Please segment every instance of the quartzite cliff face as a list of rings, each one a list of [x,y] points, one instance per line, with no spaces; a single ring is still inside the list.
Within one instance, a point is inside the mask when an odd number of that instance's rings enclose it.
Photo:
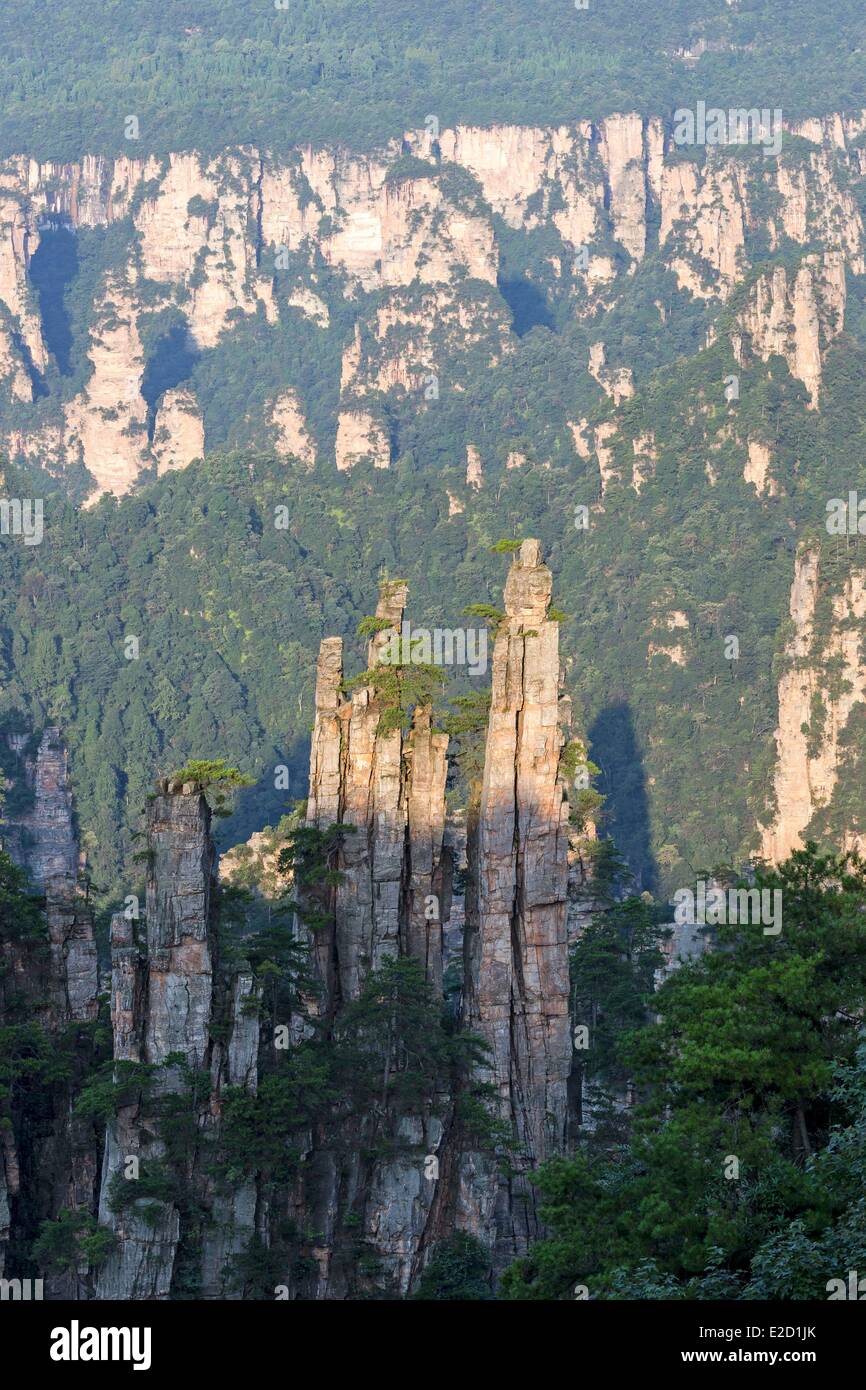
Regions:
[[[213,1187],[203,1149],[218,1123],[222,1088],[239,1085],[253,1094],[257,1085],[258,1019],[243,1007],[253,992],[252,976],[241,967],[229,975],[219,975],[214,873],[215,855],[210,833],[211,810],[196,783],[162,782],[148,809],[148,866],[145,929],[140,932],[136,911],[116,914],[112,921],[111,1013],[115,1062],[142,1064],[153,1072],[137,1072],[107,1128],[99,1207],[99,1222],[116,1237],[112,1252],[100,1270],[96,1296],[101,1299],[167,1299],[185,1278],[202,1297],[231,1297],[228,1262],[247,1245],[254,1231],[255,1189],[241,1181],[228,1194]],[[175,1094],[188,1094],[189,1079],[201,1074],[207,1081],[191,1094],[192,1125],[183,1159],[200,1208],[194,1212],[182,1197],[138,1196],[167,1155],[157,1116],[160,1102]]]
[[[45,897],[46,938],[3,941],[0,951],[0,1016],[10,1031],[9,1056],[16,1058],[15,1029],[36,1023],[55,1045],[63,1037],[82,1035],[96,1020],[98,983],[92,916],[80,872],[79,853],[68,780],[67,755],[56,727],[46,729],[35,750],[27,734],[7,736],[11,751],[18,756],[17,792],[24,791],[26,808],[8,819],[2,829],[2,848],[29,873],[34,888]],[[40,1220],[56,1219],[64,1212],[93,1211],[100,1160],[92,1127],[70,1112],[80,1069],[75,1060],[66,1071],[60,1067],[57,1079],[45,1081],[39,1124],[22,1122],[21,1099],[11,1085],[3,1102],[0,1147],[0,1274],[6,1264],[7,1245],[19,1246],[23,1229],[33,1231]],[[85,1264],[45,1278],[46,1297],[84,1298],[92,1287]]]
[[[547,618],[553,584],[550,570],[542,563],[538,541],[524,540],[505,585],[505,620],[497,635],[493,657],[491,708],[478,819],[476,888],[467,910],[467,1012],[469,1026],[484,1037],[490,1048],[490,1079],[497,1092],[500,1117],[514,1132],[518,1157],[508,1178],[490,1173],[480,1161],[466,1163],[467,1190],[477,1189],[476,1164],[484,1174],[477,1215],[478,1230],[492,1237],[497,1265],[503,1266],[540,1234],[536,1200],[526,1174],[542,1160],[565,1150],[572,1049],[568,1012],[569,986],[567,923],[568,869],[568,808],[559,769],[564,730],[571,723],[568,703],[560,699],[559,623]]]
[[[409,400],[423,410],[433,378],[445,371],[457,390],[465,388],[467,354],[483,352],[492,369],[514,351],[508,309],[497,288],[502,260],[495,219],[526,235],[546,229],[552,253],[529,274],[540,292],[568,303],[575,318],[589,318],[628,296],[637,266],[654,255],[674,276],[683,297],[713,307],[708,332],[722,331],[741,365],[779,354],[818,405],[826,347],[841,333],[846,305],[846,270],[858,276],[864,269],[862,113],[787,126],[788,143],[777,158],[756,161],[732,146],[709,147],[700,163],[683,158],[661,120],[626,113],[549,129],[505,126],[414,132],[367,156],[306,146],[284,161],[244,148],[207,161],[188,151],[167,157],[86,158],[69,166],[11,158],[0,169],[0,440],[12,456],[42,460],[58,474],[83,463],[93,501],[105,490],[122,496],[141,479],[190,463],[207,444],[206,403],[174,385],[161,394],[152,419],[142,393],[147,363],[143,334],[154,313],[167,309],[182,317],[193,350],[204,354],[230,339],[243,320],[310,326],[319,335],[332,333],[332,308],[349,301],[355,319],[343,356],[335,435],[316,440],[299,380],[288,379],[236,426],[307,465],[323,453],[344,470],[367,458],[382,469],[390,466],[390,418]],[[45,238],[109,227],[129,230],[129,252],[100,276],[90,314],[87,378],[71,396],[54,376],[45,395],[50,355],[30,268]],[[588,369],[616,404],[632,391],[629,361]],[[794,268],[761,269],[759,262],[787,248]],[[739,285],[748,291],[730,321],[717,316]]]
[[[483,785],[470,844],[462,986],[463,1024],[483,1040],[488,1051],[476,1075],[492,1088],[494,1114],[508,1136],[510,1171],[506,1177],[505,1152],[479,1151],[463,1139],[453,1109],[454,1097],[439,1097],[439,1115],[425,1123],[419,1115],[414,1140],[433,1160],[423,1172],[421,1156],[385,1163],[367,1175],[369,1193],[361,1228],[400,1292],[408,1291],[437,1240],[456,1228],[468,1230],[485,1244],[499,1273],[541,1230],[528,1175],[540,1161],[566,1149],[572,1048],[568,1014],[568,809],[558,766],[570,710],[560,699],[558,623],[546,617],[553,583],[536,541],[525,541],[505,585],[506,619],[496,641]],[[319,661],[308,811],[310,823],[322,829],[336,821],[352,825],[341,854],[342,880],[334,892],[334,932],[316,942],[327,1007],[334,1018],[386,956],[408,955],[422,962],[429,982],[441,994],[443,934],[451,911],[450,846],[445,844],[446,737],[431,732],[429,710],[416,709],[411,733],[378,732],[383,710],[374,686],[363,686],[348,700],[340,695],[341,645],[335,638],[324,640]],[[399,633],[406,594],[402,585],[384,589],[376,615]],[[331,1276],[331,1247],[320,1250],[320,1296],[340,1296]],[[332,1158],[327,1165],[329,1211],[339,1210],[340,1176]],[[374,668],[390,635],[386,628],[370,643],[369,664]]]

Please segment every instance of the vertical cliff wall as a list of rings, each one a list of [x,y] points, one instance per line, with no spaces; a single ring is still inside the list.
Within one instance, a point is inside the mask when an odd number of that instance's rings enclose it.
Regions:
[[[68,756],[57,727],[45,729],[34,753],[28,751],[32,741],[25,735],[7,735],[10,750],[17,755],[17,779],[26,793],[27,809],[7,817],[2,826],[2,846],[27,873],[33,890],[44,897],[46,936],[4,940],[0,955],[0,1017],[10,1029],[35,1023],[48,1039],[59,1039],[77,1025],[88,1025],[96,1019],[98,978],[92,916],[84,887],[79,881],[79,851],[68,776]],[[13,1085],[6,1103],[0,1148],[0,1274],[5,1265],[5,1250],[13,1231],[59,1217],[62,1212],[93,1210],[98,1171],[98,1157],[93,1131],[70,1112],[79,1070],[73,1061],[70,1072],[45,1085],[40,1123],[23,1120]],[[45,1279],[47,1297],[82,1297],[87,1286],[87,1263]],[[10,1037],[10,1058],[17,1054]]]
[[[341,470],[367,459],[384,469],[392,462],[389,416],[408,400],[417,411],[430,373],[448,372],[457,389],[466,389],[469,359],[482,353],[493,368],[515,353],[509,308],[498,290],[503,263],[511,256],[497,219],[513,234],[545,233],[551,253],[529,273],[533,289],[580,320],[611,308],[632,294],[636,267],[651,260],[672,273],[685,305],[697,300],[708,309],[711,331],[738,285],[749,289],[731,332],[733,350],[744,365],[781,353],[818,405],[827,348],[843,329],[847,273],[864,273],[862,113],[789,125],[779,155],[757,161],[733,144],[706,148],[701,162],[684,159],[661,120],[626,112],[549,128],[504,126],[409,131],[366,156],[308,145],[281,159],[246,147],[206,158],[192,151],[139,160],[86,157],[69,165],[16,157],[0,162],[0,440],[13,454],[83,478],[93,500],[106,491],[123,496],[141,480],[188,463],[202,453],[211,402],[174,383],[145,404],[148,326],[156,311],[182,316],[194,351],[207,354],[255,317],[266,327],[304,322],[326,335],[343,315],[340,301],[351,301],[354,322],[344,342],[332,457]],[[126,223],[128,250],[98,273],[86,329],[86,376],[71,395],[57,375],[30,268],[50,237],[109,227],[119,241]],[[266,430],[281,451],[308,467],[324,451],[308,432],[302,380],[276,379],[267,400],[256,400],[249,423],[250,441]],[[617,401],[630,394],[640,358],[592,374]],[[789,269],[766,262],[782,250],[791,253]]]
[[[810,836],[820,841],[829,827],[815,823],[831,807],[842,772],[847,773],[848,794],[859,779],[849,761],[856,747],[850,729],[866,695],[866,663],[863,656],[863,622],[866,617],[866,579],[861,568],[857,567],[840,583],[827,563],[828,576],[823,574],[819,550],[806,546],[796,554],[790,597],[791,636],[785,652],[785,667],[778,682],[778,720],[775,733],[776,757],[773,788],[776,803],[770,823],[761,827],[761,853],[770,863],[781,863]],[[843,823],[832,827],[830,837],[844,847],[861,850],[866,840],[856,790],[854,803],[842,808]]]
[[[475,902],[467,910],[466,1010],[469,1026],[486,1040],[490,1049],[489,1078],[496,1089],[500,1117],[514,1135],[510,1176],[491,1172],[490,1165],[475,1158],[464,1163],[468,1224],[493,1243],[496,1268],[502,1268],[540,1233],[535,1198],[528,1175],[536,1165],[566,1147],[567,1090],[572,1054],[568,1014],[569,993],[567,923],[568,871],[567,806],[558,772],[563,726],[570,718],[567,704],[560,701],[559,624],[547,617],[553,581],[536,540],[526,540],[513,563],[505,589],[506,616],[497,636],[493,655],[492,696],[478,824]]]
[[[447,736],[433,730],[429,706],[415,708],[410,731],[405,731],[375,673],[386,662],[388,642],[400,631],[407,595],[405,584],[383,583],[375,615],[381,625],[368,644],[367,660],[371,679],[344,695],[341,641],[331,638],[322,641],[317,669],[316,716],[312,739],[307,817],[309,826],[323,832],[336,823],[345,826],[339,857],[339,880],[331,894],[329,922],[311,937],[322,996],[312,1011],[323,1014],[332,1035],[371,974],[401,956],[418,961],[430,986],[441,998],[443,935],[450,904],[450,854],[444,846]],[[346,1249],[361,1240],[378,1260],[378,1272],[369,1287],[398,1294],[407,1292],[428,1222],[436,1184],[424,1175],[424,1155],[438,1153],[449,1098],[429,1096],[419,1112],[393,1119],[386,1113],[336,1124],[314,1139],[308,1174],[299,1200],[308,1220],[322,1233],[315,1250],[317,1269],[312,1296],[337,1299],[360,1291]],[[384,1138],[389,1153],[384,1159],[371,1157]],[[352,1228],[345,1229],[350,1209]]]
[[[142,1064],[128,1085],[121,1087],[119,1108],[108,1124],[99,1208],[100,1222],[116,1236],[115,1248],[100,1272],[96,1297],[110,1299],[165,1299],[177,1290],[179,1278],[203,1296],[229,1297],[225,1265],[251,1237],[255,1211],[255,1191],[242,1182],[227,1196],[213,1188],[203,1148],[219,1122],[221,1088],[229,1084],[256,1090],[259,1021],[244,1009],[254,990],[251,974],[242,968],[228,978],[219,978],[211,811],[198,784],[163,780],[148,809],[147,832],[148,875],[144,930],[138,933],[136,920],[117,913],[111,927],[112,957],[111,1009],[115,1062]],[[183,1156],[183,1173],[169,1163],[160,1121],[169,1098],[183,1095],[194,1116],[193,1136]]]

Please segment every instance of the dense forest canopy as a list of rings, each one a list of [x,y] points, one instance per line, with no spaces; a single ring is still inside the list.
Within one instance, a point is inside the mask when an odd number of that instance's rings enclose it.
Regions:
[[[392,0],[254,0],[139,0],[133,8],[119,0],[7,0],[0,13],[0,153],[71,161],[89,153],[149,153],[192,148],[211,153],[232,144],[284,150],[305,141],[335,141],[362,149],[420,127],[431,112],[445,125],[516,122],[549,125],[628,109],[663,115],[700,97],[723,104],[782,107],[787,117],[866,106],[866,77],[861,51],[866,38],[861,0],[689,0],[591,0],[584,10],[565,0],[505,0],[468,6],[453,0],[422,8]],[[127,116],[139,117],[139,141],[125,138]]]

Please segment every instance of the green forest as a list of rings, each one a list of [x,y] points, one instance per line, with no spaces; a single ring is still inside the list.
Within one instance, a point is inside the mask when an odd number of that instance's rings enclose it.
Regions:
[[[547,330],[533,329],[496,375],[477,369],[478,391],[469,398],[444,391],[435,411],[403,411],[402,449],[388,472],[361,465],[345,474],[323,459],[312,473],[252,447],[213,451],[201,464],[84,511],[74,509],[54,479],[7,465],[7,494],[45,498],[45,540],[34,548],[4,536],[0,591],[0,716],[7,731],[59,723],[70,748],[78,817],[102,903],[118,902],[128,890],[133,842],[153,777],[191,758],[224,754],[257,781],[220,831],[223,848],[276,821],[305,790],[315,657],[322,636],[340,634],[361,670],[357,624],[374,610],[377,578],[388,573],[409,579],[411,623],[429,628],[467,625],[464,609],[478,603],[499,607],[506,562],[490,551],[502,539],[539,536],[554,574],[566,684],[607,795],[605,829],[612,833],[643,888],[662,892],[719,863],[742,864],[758,847],[758,821],[770,814],[778,686],[789,629],[787,613],[795,550],[808,538],[822,553],[818,636],[831,621],[830,597],[863,559],[864,538],[826,535],[825,500],[863,479],[866,355],[855,337],[842,338],[827,356],[823,410],[813,413],[783,363],[743,376],[737,430],[772,440],[783,495],[762,500],[743,479],[741,447],[723,434],[730,417],[721,386],[731,361],[720,346],[654,373],[641,395],[626,403],[625,462],[631,438],[650,428],[660,449],[656,472],[637,496],[629,482],[611,479],[599,509],[597,464],[577,458],[554,404],[566,346]],[[815,828],[831,844],[863,822],[856,767],[866,730],[857,710],[849,722],[836,796]],[[671,642],[663,616],[676,608],[689,623],[687,664],[647,655],[650,641]],[[481,437],[486,451],[485,485],[478,493],[465,485],[465,441]],[[511,439],[532,439],[537,419],[539,439],[524,468],[507,470],[501,456]],[[454,667],[440,706],[472,691],[472,677]],[[704,466],[711,441],[718,482],[708,488]],[[579,506],[591,508],[588,530],[574,524]],[[127,659],[127,637],[138,637],[138,658]],[[725,655],[731,634],[740,640],[737,659]],[[450,516],[449,492],[466,510]],[[813,737],[820,738],[823,715],[818,706]],[[490,434],[475,433],[487,412]]]
[[[859,53],[866,36],[860,0],[690,0],[590,0],[584,9],[567,0],[501,0],[469,6],[450,0],[425,8],[380,0],[137,0],[133,17],[123,0],[8,0],[0,12],[0,154],[29,154],[41,160],[75,161],[84,154],[146,154],[193,148],[210,154],[234,144],[282,151],[308,140],[365,148],[422,126],[432,112],[443,125],[518,122],[548,125],[625,110],[664,115],[701,97],[726,105],[783,107],[786,117],[866,107],[866,74]],[[680,50],[698,44],[699,62],[683,62]],[[126,138],[128,116],[139,118],[138,140]]]

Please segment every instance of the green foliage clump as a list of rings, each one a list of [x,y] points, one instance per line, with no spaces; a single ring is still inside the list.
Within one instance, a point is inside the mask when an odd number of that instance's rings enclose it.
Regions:
[[[31,893],[26,872],[17,866],[5,852],[0,849],[0,941],[47,941],[47,932],[44,915],[44,899]]]
[[[214,814],[218,816],[227,816],[231,813],[229,808],[231,795],[234,791],[253,784],[255,779],[235,767],[231,767],[222,759],[193,759],[178,771],[173,774],[171,779],[185,783],[195,783],[207,796],[208,802]]]
[[[365,616],[360,622],[356,630],[357,636],[362,637],[368,637],[391,628],[393,625],[390,619],[376,616]]]
[[[450,712],[442,719],[442,728],[452,741],[449,745],[449,752],[460,774],[465,792],[480,784],[483,773],[484,756],[491,701],[490,688],[466,695],[456,696],[450,701]]]
[[[104,1122],[116,1114],[121,1108],[136,1103],[150,1094],[158,1069],[155,1065],[125,1060],[119,1060],[106,1063],[94,1073],[83,1087],[75,1103],[75,1114],[82,1118]]]
[[[280,873],[291,879],[294,893],[288,904],[312,931],[321,930],[333,921],[333,891],[343,880],[343,874],[338,865],[340,853],[346,837],[355,832],[355,827],[347,823],[334,823],[323,829],[309,825],[298,825],[289,832],[286,843],[278,855],[278,868]]]
[[[186,782],[196,782],[204,790],[215,787],[221,790],[229,790],[253,784],[253,778],[241,773],[237,768],[231,767],[222,759],[193,759],[177,772],[171,774],[171,780]]]
[[[377,731],[385,736],[402,729],[405,733],[411,726],[412,712],[419,706],[432,706],[445,688],[447,678],[443,668],[431,663],[415,662],[408,664],[383,662],[368,669],[346,683],[346,688],[350,690],[361,687],[369,687],[381,710]]]
[[[422,968],[413,959],[393,959],[368,977],[358,998],[346,1005],[328,1033],[275,1053],[275,1059],[262,1078],[255,1096],[237,1087],[224,1092],[224,1121],[214,1170],[226,1180],[236,1182],[241,1175],[259,1172],[267,1182],[288,1182],[296,1171],[303,1151],[304,1135],[311,1125],[331,1125],[332,1142],[359,1143],[358,1130],[344,1128],[349,1121],[362,1125],[366,1148],[387,1153],[402,1147],[397,1137],[400,1118],[429,1107],[431,1097],[454,1090],[466,1097],[462,1130],[466,1143],[494,1147],[503,1137],[490,1118],[488,1089],[470,1078],[486,1052],[478,1039],[449,1028]]]
[[[55,1273],[62,1273],[79,1268],[84,1265],[96,1270],[105,1262],[115,1245],[115,1233],[100,1224],[90,1213],[83,1209],[73,1210],[64,1209],[56,1221],[43,1221],[32,1248],[32,1255],[39,1268]]]
[[[490,627],[495,630],[505,621],[506,615],[504,611],[486,603],[473,603],[463,608],[464,615],[480,618]]]
[[[866,999],[866,866],[854,855],[823,855],[811,843],[772,874],[758,875],[758,888],[783,894],[782,934],[765,936],[760,923],[717,927],[720,948],[681,966],[652,998],[652,1018],[628,1032],[629,1015],[647,1006],[652,922],[640,923],[637,904],[618,909],[620,934],[624,910],[637,925],[638,960],[644,973],[643,1004],[623,964],[629,956],[604,924],[589,932],[574,954],[579,1011],[589,1018],[590,1041],[636,1090],[638,1101],[629,1130],[545,1165],[537,1177],[550,1234],[508,1272],[503,1289],[510,1298],[567,1298],[578,1282],[600,1298],[826,1298],[827,1281],[850,1267],[866,1236],[862,1183],[866,1110],[866,1062],[861,1021]]]
[[[492,1300],[490,1262],[488,1254],[476,1239],[466,1232],[458,1232],[435,1247],[433,1254],[422,1275],[412,1296],[413,1301],[487,1301]]]
[[[606,798],[592,784],[592,779],[600,776],[601,769],[588,758],[585,741],[573,738],[566,744],[560,756],[559,773],[568,790],[569,819],[579,832],[585,831],[590,824],[595,822]]]

